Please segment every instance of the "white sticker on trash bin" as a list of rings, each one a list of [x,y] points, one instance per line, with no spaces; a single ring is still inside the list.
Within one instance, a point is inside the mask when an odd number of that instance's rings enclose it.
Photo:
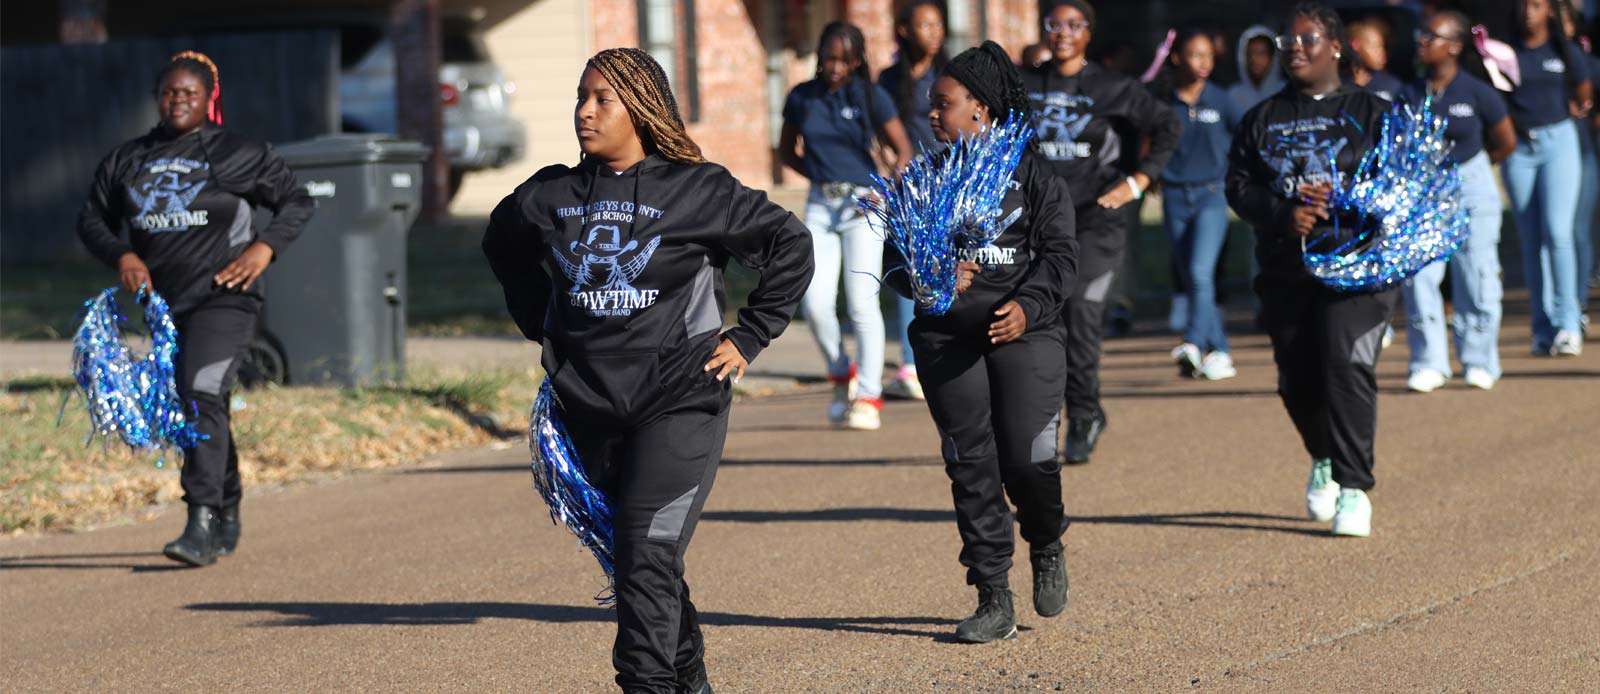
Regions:
[[[393,187],[400,188],[408,188],[412,186],[412,176],[408,173],[400,172],[391,174],[391,183]]]
[[[336,184],[332,181],[310,181],[305,184],[305,188],[308,195],[315,198],[323,197],[330,198],[336,196]]]

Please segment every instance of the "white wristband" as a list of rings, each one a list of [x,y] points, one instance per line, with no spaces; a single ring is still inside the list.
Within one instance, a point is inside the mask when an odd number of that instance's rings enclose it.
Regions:
[[[1142,193],[1134,177],[1130,176],[1125,179],[1127,184],[1132,192],[1135,199],[1139,199],[1142,198]]]

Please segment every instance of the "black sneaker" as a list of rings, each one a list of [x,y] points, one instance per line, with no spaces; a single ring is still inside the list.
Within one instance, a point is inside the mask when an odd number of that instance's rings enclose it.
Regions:
[[[675,671],[674,688],[675,694],[713,694],[713,689],[709,683],[706,669],[703,659],[696,659],[692,665]]]
[[[1106,428],[1106,418],[1102,415],[1092,417],[1069,417],[1063,456],[1064,462],[1068,464],[1081,464],[1089,462],[1091,454],[1096,446],[1098,439]]]
[[[1033,578],[1033,603],[1036,613],[1043,617],[1055,617],[1062,613],[1068,604],[1069,584],[1064,562],[1064,554],[1060,543],[1055,543],[1052,549],[1031,554]]]
[[[1004,584],[979,584],[978,589],[978,605],[975,613],[957,626],[956,640],[967,643],[983,643],[1014,638],[1017,632],[1012,592]]]

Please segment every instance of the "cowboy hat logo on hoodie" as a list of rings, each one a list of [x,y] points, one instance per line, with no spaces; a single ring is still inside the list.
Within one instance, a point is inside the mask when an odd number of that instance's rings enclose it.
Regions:
[[[641,249],[638,241],[632,238],[623,243],[620,227],[613,225],[598,225],[591,228],[581,240],[572,242],[567,249],[577,260],[570,260],[559,251],[553,254],[563,272],[573,284],[568,294],[572,306],[583,308],[593,317],[630,315],[635,310],[647,308],[655,303],[659,290],[640,290],[631,285],[643,273],[660,242],[660,236],[653,238]],[[606,274],[602,283],[594,284],[602,271]]]

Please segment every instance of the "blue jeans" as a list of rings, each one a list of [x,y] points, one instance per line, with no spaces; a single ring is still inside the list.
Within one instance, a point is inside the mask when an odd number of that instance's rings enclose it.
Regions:
[[[897,300],[896,306],[897,310],[897,337],[900,343],[902,356],[902,366],[915,366],[915,358],[908,337],[908,331],[910,324],[915,317],[915,303],[912,299],[896,294]]]
[[[884,363],[885,329],[879,298],[884,240],[848,195],[834,200],[824,196],[819,187],[813,186],[808,197],[804,222],[812,236],[815,270],[811,283],[801,303],[802,312],[825,359],[830,377],[837,380],[848,378],[851,369],[837,312],[837,300],[840,284],[844,287],[846,309],[857,340],[856,372],[859,398],[871,399],[880,398]]]
[[[1588,131],[1588,124],[1580,121],[1575,123],[1587,140],[1588,148],[1583,154],[1581,183],[1577,214],[1575,220],[1575,235],[1574,246],[1577,258],[1577,297],[1580,313],[1588,308],[1588,283],[1594,272],[1595,261],[1594,248],[1594,225],[1596,209],[1596,198],[1600,193],[1600,162],[1597,158],[1597,151],[1593,146],[1593,134]]]
[[[1451,323],[1457,354],[1464,368],[1483,368],[1498,379],[1502,373],[1496,343],[1501,320],[1503,291],[1498,246],[1503,208],[1487,155],[1481,152],[1459,167],[1462,180],[1462,201],[1469,214],[1469,236],[1449,259],[1454,309]],[[1427,266],[1405,282],[1403,293],[1409,327],[1410,371],[1433,370],[1450,377],[1451,371],[1444,325],[1444,305],[1440,287],[1445,271],[1445,260]]]
[[[1216,304],[1215,267],[1228,229],[1228,206],[1221,182],[1203,184],[1174,184],[1165,186],[1163,196],[1163,221],[1171,243],[1171,250],[1183,289],[1188,299],[1188,312],[1183,341],[1196,345],[1204,353],[1213,351],[1228,352],[1229,348],[1221,311]]]
[[[1552,342],[1557,331],[1578,331],[1580,314],[1575,291],[1578,285],[1574,227],[1581,187],[1581,155],[1576,125],[1568,120],[1549,126],[1531,129],[1502,167],[1502,174],[1513,208],[1532,311],[1532,328],[1535,347],[1546,347]]]

